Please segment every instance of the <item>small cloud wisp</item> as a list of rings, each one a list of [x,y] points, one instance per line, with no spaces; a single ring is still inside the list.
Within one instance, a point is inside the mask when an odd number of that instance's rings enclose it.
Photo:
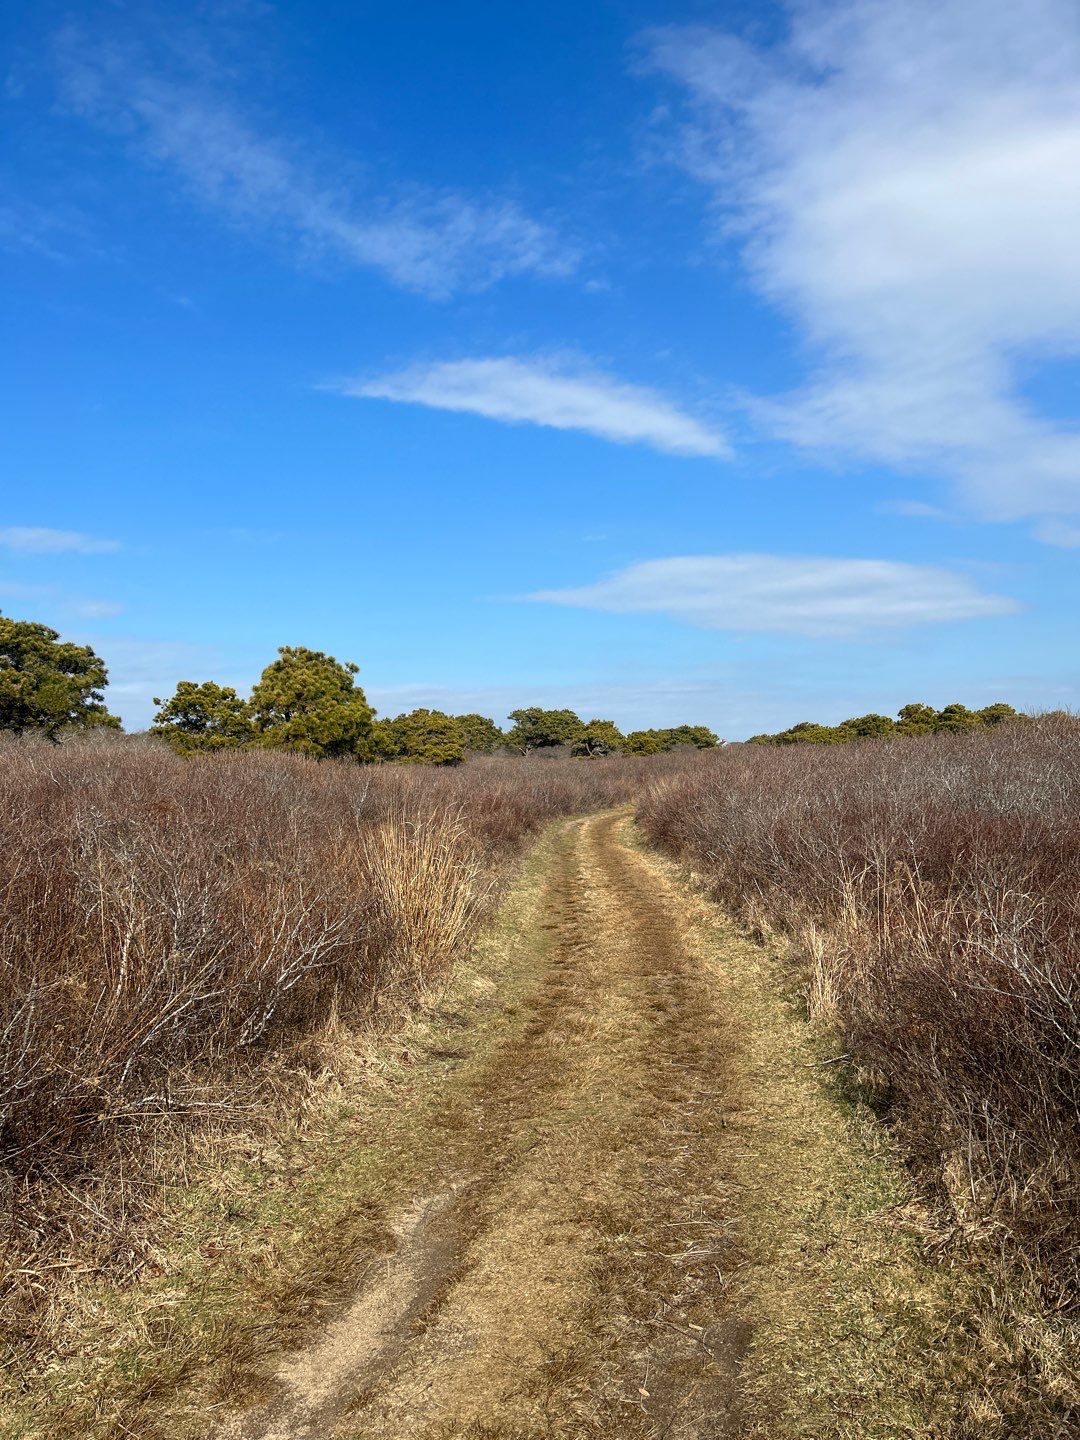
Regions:
[[[568,367],[536,359],[506,357],[469,359],[415,366],[378,378],[348,382],[334,388],[347,395],[417,404],[441,410],[469,413],[508,423],[524,423],[587,433],[620,444],[643,444],[662,452],[682,456],[725,458],[731,453],[729,443],[717,429],[695,418],[652,388],[630,384],[596,370]]]
[[[941,568],[894,561],[752,554],[727,554],[672,557],[638,562],[595,583],[573,588],[543,590],[523,597],[527,600],[618,613],[655,613],[704,629],[738,632],[775,632],[818,638],[851,637],[910,626],[968,620],[1010,614],[1019,608],[1011,598],[982,592],[963,576]]]

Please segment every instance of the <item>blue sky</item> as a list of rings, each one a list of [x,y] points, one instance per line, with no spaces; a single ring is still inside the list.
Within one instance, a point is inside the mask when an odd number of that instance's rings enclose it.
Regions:
[[[1080,14],[1070,0],[757,3],[385,3],[38,4],[6,7],[0,227],[9,314],[0,525],[0,608],[93,643],[111,668],[110,705],[138,727],[181,677],[249,685],[280,644],[306,644],[354,661],[381,714],[427,704],[504,716],[516,704],[559,704],[635,726],[705,721],[727,737],[923,700],[1049,706],[1080,704],[1075,628],[1080,550]]]

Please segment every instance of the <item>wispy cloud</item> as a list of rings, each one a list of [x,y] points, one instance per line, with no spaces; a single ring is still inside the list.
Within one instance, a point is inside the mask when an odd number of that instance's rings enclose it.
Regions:
[[[49,614],[50,618],[77,619],[99,619],[113,617],[122,613],[125,607],[121,604],[109,600],[74,596],[65,593],[51,586],[36,585],[0,579],[0,601],[12,600],[19,604],[35,606]]]
[[[547,221],[531,216],[511,198],[471,197],[453,190],[409,189],[408,193],[357,194],[339,180],[317,178],[318,164],[288,142],[262,136],[238,114],[234,106],[200,79],[180,79],[155,71],[137,50],[96,43],[78,28],[66,29],[57,45],[58,68],[65,101],[74,112],[131,142],[147,159],[178,174],[198,199],[243,225],[286,241],[302,260],[326,255],[346,264],[378,270],[399,285],[437,297],[525,273],[556,277],[572,273],[579,263],[579,252]]]
[[[56,208],[49,209],[39,205],[25,196],[16,194],[7,185],[0,192],[0,249],[17,252],[32,252],[55,261],[63,259],[65,246],[58,242],[70,239],[80,228],[71,215]]]
[[[805,389],[756,407],[761,419],[790,441],[947,475],[977,513],[996,519],[1080,509],[1080,431],[1041,416],[1021,394],[1012,364],[1019,353],[1044,359],[1075,353],[1080,337],[1080,13],[1072,0],[910,0],[800,0],[792,5],[788,42],[761,52],[718,30],[674,27],[647,36],[652,65],[680,81],[692,107],[678,147],[681,160],[710,185],[762,293],[798,319],[821,364]]]
[[[1056,519],[1049,519],[1036,526],[1033,532],[1035,538],[1045,544],[1064,549],[1080,548],[1080,525],[1072,524]]]
[[[120,544],[117,540],[99,538],[80,532],[40,527],[0,526],[0,546],[10,551],[37,554],[77,553],[87,555],[92,554],[111,553],[120,549]]]
[[[898,516],[904,518],[948,521],[955,518],[949,511],[942,507],[921,501],[899,499],[882,502],[876,506],[878,513]]]
[[[706,629],[749,632],[779,632],[817,637],[848,637],[889,628],[964,620],[1010,613],[1018,608],[1010,598],[982,592],[963,576],[941,568],[890,561],[747,554],[672,557],[636,563],[598,582],[580,587],[538,591],[524,599],[618,613],[658,613]]]
[[[98,619],[111,618],[124,613],[126,607],[122,603],[106,600],[84,599],[77,599],[70,602],[74,614],[84,619]]]
[[[505,422],[535,424],[559,429],[581,431],[621,444],[642,443],[669,454],[723,458],[730,453],[726,438],[714,427],[692,417],[654,389],[626,383],[600,371],[538,359],[505,357],[469,359],[415,366],[384,377],[349,382],[336,387],[348,395],[420,404],[438,409],[470,413]]]

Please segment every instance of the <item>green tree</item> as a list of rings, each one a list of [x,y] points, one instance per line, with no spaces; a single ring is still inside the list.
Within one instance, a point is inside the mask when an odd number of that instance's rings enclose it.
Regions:
[[[438,765],[452,765],[461,763],[465,757],[464,737],[457,718],[435,710],[421,708],[394,718],[375,722],[373,737],[375,751],[378,757],[402,763],[418,763]]]
[[[254,739],[255,730],[251,707],[233,688],[209,682],[180,681],[172,697],[167,702],[155,697],[154,704],[159,707],[150,732],[162,738],[177,752],[183,754],[244,746]]]
[[[665,743],[664,732],[654,729],[644,729],[630,732],[626,736],[624,742],[624,750],[626,754],[643,755],[655,755],[663,752],[668,748]]]
[[[940,733],[959,733],[975,728],[981,723],[977,714],[961,704],[953,703],[944,707],[935,717],[934,730]]]
[[[887,717],[874,713],[848,719],[837,726],[827,726],[812,722],[802,722],[776,734],[762,734],[751,737],[748,743],[763,744],[825,743],[838,744],[865,738],[878,738],[894,734],[912,736],[938,732],[962,732],[987,724],[998,724],[1018,717],[1013,707],[1000,702],[975,712],[958,703],[949,705],[939,712],[925,704],[911,703],[902,707],[895,722]]]
[[[1018,713],[1011,705],[1003,702],[998,702],[982,708],[976,712],[980,721],[984,724],[991,725],[996,725],[1019,718]]]
[[[593,719],[582,727],[572,742],[571,751],[574,756],[606,756],[619,753],[623,750],[625,743],[624,737],[613,721],[601,719]]]
[[[929,733],[933,730],[937,720],[937,712],[930,706],[919,703],[908,703],[898,711],[897,731],[905,735],[917,735]]]
[[[691,746],[699,749],[714,748],[720,743],[717,736],[708,727],[699,725],[681,725],[675,727],[646,729],[630,732],[625,739],[625,753],[649,755],[668,752],[679,746]],[[763,742],[776,737],[754,737],[755,741]]]
[[[120,721],[105,708],[103,692],[107,682],[106,666],[91,648],[61,641],[58,632],[38,622],[18,621],[0,615],[0,729],[21,734],[35,729],[55,741],[63,730],[105,726],[119,729]]]
[[[665,748],[672,749],[678,746],[691,746],[699,749],[714,748],[719,745],[719,738],[708,727],[701,725],[680,725],[660,732],[667,741]]]
[[[353,663],[342,664],[328,654],[303,647],[279,648],[279,658],[266,667],[250,698],[258,745],[295,750],[320,758],[345,756],[365,761],[373,757],[372,736],[373,710],[353,678],[359,668]]]
[[[507,736],[508,745],[522,753],[566,745],[571,746],[583,728],[582,720],[572,711],[567,709],[547,710],[537,707],[530,707],[510,712],[509,718],[515,723]]]
[[[852,739],[879,738],[892,734],[895,728],[895,722],[889,717],[875,713],[870,713],[846,720],[837,728],[849,732]]]
[[[834,727],[808,721],[798,723],[787,730],[770,737],[773,743],[784,745],[801,743],[824,744],[836,744],[855,737],[844,732],[842,727]]]
[[[506,747],[506,737],[493,720],[479,714],[472,713],[455,717],[466,751],[477,754],[493,754]]]
[[[75,728],[88,730],[99,729],[107,729],[119,732],[123,729],[122,721],[119,717],[111,713],[103,705],[99,707],[88,707]]]

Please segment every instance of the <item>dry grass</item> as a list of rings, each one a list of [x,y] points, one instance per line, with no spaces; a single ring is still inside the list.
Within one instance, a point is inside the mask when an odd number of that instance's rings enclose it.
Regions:
[[[690,863],[706,885],[757,932],[784,935],[811,1021],[830,1041],[840,1080],[888,1119],[931,1206],[933,1231],[949,1262],[985,1278],[967,1321],[982,1336],[998,1434],[1051,1434],[1063,1395],[1077,1380],[1067,1317],[1077,1302],[1080,1222],[1080,723],[1065,716],[978,733],[844,747],[740,748],[705,758],[653,784],[639,806],[639,821],[650,840]],[[1020,1429],[1008,1429],[1009,1404],[1016,1404]]]
[[[1080,726],[1053,718],[1034,726],[832,750],[738,748],[718,754],[615,761],[486,760],[455,770],[350,767],[258,752],[186,762],[154,746],[116,742],[4,747],[0,789],[0,1225],[4,1271],[0,1307],[16,1394],[23,1367],[39,1393],[44,1360],[75,1377],[50,1434],[114,1436],[156,1412],[154,1394],[179,1394],[212,1354],[226,1357],[214,1384],[223,1396],[268,1347],[289,1343],[361,1254],[380,1245],[378,1197],[441,1162],[424,1126],[406,1127],[376,1180],[358,1185],[355,1160],[332,1117],[334,1095],[359,1095],[369,1038],[424,1010],[469,950],[527,842],[551,819],[637,799],[646,836],[690,864],[752,928],[785,934],[811,1018],[830,1041],[824,1072],[888,1115],[933,1208],[926,1242],[942,1246],[942,1267],[916,1324],[899,1251],[859,1250],[867,1213],[845,1219],[845,1196],[890,1205],[870,1171],[796,1132],[835,1131],[776,1070],[801,1042],[774,1024],[746,1073],[763,1120],[741,1155],[748,1240],[760,1222],[760,1295],[774,1322],[759,1325],[760,1375],[789,1386],[794,1427],[805,1381],[826,1435],[837,1391],[813,1378],[852,1319],[851,1267],[859,1267],[858,1319],[869,1365],[902,1371],[914,1344],[947,1335],[962,1368],[927,1372],[967,1390],[939,1428],[886,1428],[881,1435],[1051,1435],[1069,1405],[1066,1309],[1074,1295],[1080,1162],[1077,939],[1080,934]],[[751,982],[733,968],[728,1044],[758,1045],[740,990],[771,1014],[764,971]],[[809,1189],[783,1191],[804,1147],[821,1163]],[[893,1276],[883,1329],[867,1318],[881,1300],[874,1271]],[[330,1138],[327,1165],[311,1160],[313,1114]],[[436,1055],[423,1125],[441,1114]],[[520,1022],[511,1012],[490,1018],[493,1046]],[[244,1305],[257,1308],[233,1338],[221,1329]],[[98,1356],[109,1325],[128,1338]],[[448,1025],[446,1055],[466,1039]],[[999,1271],[971,1258],[998,1255]]]
[[[838,1030],[872,1095],[893,1117],[922,1177],[955,1218],[981,1230],[985,1239],[1022,1246],[1047,1288],[1063,1300],[1076,1280],[1080,1185],[1080,722],[1054,718],[972,734],[862,745],[841,750],[805,747],[777,751],[745,746],[707,759],[653,785],[638,810],[649,838],[690,861],[725,902],[753,923],[771,925],[791,936],[804,971],[810,1016]]]
[[[155,1262],[141,1219],[154,1204],[160,1178],[173,1178],[186,1131],[204,1134],[252,1117],[276,1089],[324,1069],[335,1030],[395,1022],[437,986],[472,944],[525,842],[553,817],[625,799],[643,762],[480,762],[455,773],[319,764],[294,756],[253,753],[183,761],[157,745],[114,741],[53,746],[28,742],[5,744],[0,777],[0,1209],[3,1219],[0,1319],[13,1354],[63,1328],[77,1285],[98,1272],[129,1281]]]

